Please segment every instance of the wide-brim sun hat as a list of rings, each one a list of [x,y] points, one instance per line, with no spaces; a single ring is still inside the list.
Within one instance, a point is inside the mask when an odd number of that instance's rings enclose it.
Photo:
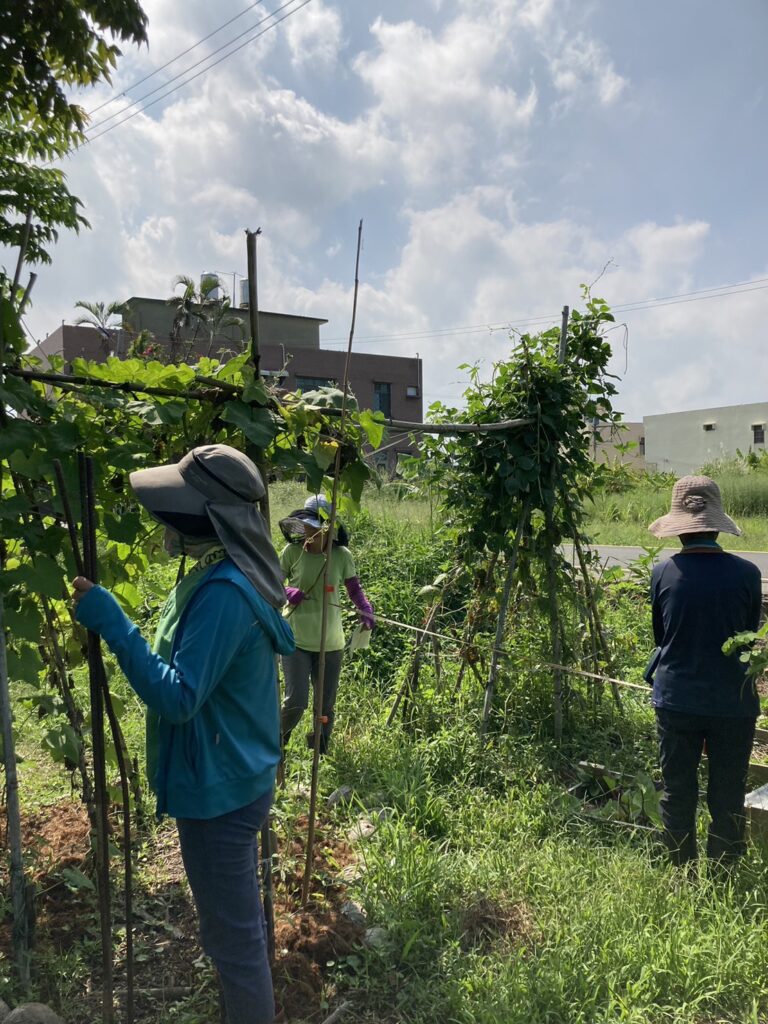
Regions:
[[[136,471],[130,474],[130,484],[138,499],[156,519],[165,524],[173,517],[188,515],[195,517],[206,516],[206,505],[213,500],[226,503],[257,502],[266,495],[265,487],[258,470],[252,461],[241,452],[227,445],[219,444],[198,447],[187,453],[179,462]]]
[[[318,528],[327,524],[331,513],[331,505],[325,497],[321,495],[313,495],[305,500],[302,519],[309,525]]]
[[[230,446],[218,444],[197,447],[185,455],[178,463],[139,470],[130,474],[130,483],[138,499],[156,520],[187,536],[199,537],[207,519],[213,527],[209,534],[221,542],[229,556],[270,604],[280,608],[285,601],[282,571],[268,530],[257,504],[267,491],[258,469],[246,455]]]
[[[670,512],[654,521],[647,529],[658,538],[710,532],[727,533],[740,536],[742,532],[733,520],[724,511],[720,490],[716,482],[705,476],[685,476],[676,481],[673,488]]]
[[[279,521],[279,527],[286,540],[292,543],[306,540],[306,526],[316,530],[328,527],[330,518],[331,506],[330,502],[322,495],[311,495],[305,502],[303,507],[292,512],[286,517]],[[347,530],[337,516],[334,529],[334,542],[346,544],[348,540]]]

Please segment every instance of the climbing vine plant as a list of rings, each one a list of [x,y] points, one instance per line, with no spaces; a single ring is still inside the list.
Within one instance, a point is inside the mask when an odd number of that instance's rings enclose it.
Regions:
[[[495,365],[490,380],[482,380],[478,366],[459,367],[469,371],[470,385],[464,394],[466,408],[460,412],[437,403],[429,408],[433,420],[483,424],[523,419],[526,425],[490,434],[461,434],[425,439],[419,468],[442,495],[443,519],[463,554],[503,552],[510,545],[521,503],[530,498],[534,540],[545,530],[543,513],[550,509],[552,518],[547,539],[554,544],[572,535],[573,525],[581,521],[583,501],[589,495],[595,468],[590,453],[592,423],[596,419],[610,427],[621,419],[612,404],[617,389],[608,368],[612,349],[603,332],[614,319],[605,300],[589,298],[584,312],[571,311],[564,360],[558,360],[562,332],[557,328],[535,335],[525,334],[516,339],[511,356]]]
[[[364,444],[379,445],[384,431],[383,416],[354,406],[341,429],[341,392],[328,387],[304,394],[280,394],[255,374],[246,354],[223,363],[205,358],[193,366],[112,358],[101,364],[75,359],[69,381],[39,382],[22,376],[41,367],[22,355],[24,343],[9,302],[5,302],[4,372],[0,373],[0,534],[3,546],[0,576],[8,640],[8,666],[11,685],[25,683],[25,698],[50,725],[45,742],[55,759],[81,773],[84,795],[88,786],[83,739],[89,724],[73,698],[72,673],[84,660],[82,637],[71,621],[67,586],[75,571],[54,471],[54,459],[61,462],[75,515],[79,516],[76,452],[83,451],[94,460],[98,500],[97,511],[101,582],[113,591],[128,614],[136,614],[142,600],[136,581],[161,549],[159,531],[134,500],[126,477],[135,468],[175,461],[194,445],[223,442],[257,455],[269,474],[304,478],[312,491],[328,489],[336,453],[340,448],[342,504],[354,507],[371,472],[362,454]],[[55,358],[45,373],[62,372],[64,365]]]
[[[426,439],[410,468],[440,496],[438,520],[455,545],[457,564],[471,581],[473,595],[467,608],[466,653],[473,657],[472,637],[491,630],[496,619],[496,649],[502,643],[513,578],[522,582],[550,620],[550,661],[561,661],[566,643],[562,612],[563,594],[575,592],[573,567],[559,553],[564,541],[573,541],[579,553],[579,563],[596,670],[607,667],[609,656],[583,546],[583,507],[592,490],[596,471],[590,452],[593,423],[614,427],[621,418],[612,406],[617,387],[609,370],[611,347],[605,335],[614,319],[607,303],[585,292],[585,310],[571,312],[565,335],[559,328],[516,338],[510,358],[496,364],[489,380],[482,380],[479,367],[466,365],[470,379],[462,412],[437,403],[429,409],[433,420],[477,424],[511,423],[509,428],[486,433],[469,432]],[[489,673],[484,721],[487,725],[498,659],[494,654]],[[561,683],[556,681],[555,734],[562,730]],[[505,569],[503,588],[498,574]]]

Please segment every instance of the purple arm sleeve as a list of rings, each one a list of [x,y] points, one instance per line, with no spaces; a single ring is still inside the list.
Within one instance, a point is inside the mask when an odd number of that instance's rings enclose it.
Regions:
[[[367,598],[363,590],[359,579],[356,575],[344,581],[350,599],[358,610],[360,619],[364,627],[368,629],[373,629],[375,622],[374,610],[370,602]]]
[[[306,596],[303,591],[298,588],[286,586],[285,589],[286,598],[289,605],[296,606],[304,600]]]

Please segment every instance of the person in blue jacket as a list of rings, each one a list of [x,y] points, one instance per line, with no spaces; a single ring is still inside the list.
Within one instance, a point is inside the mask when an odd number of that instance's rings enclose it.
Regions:
[[[183,861],[198,912],[203,948],[217,966],[229,1024],[267,1024],[274,1019],[275,1010],[259,884],[258,832],[268,817],[281,752],[275,657],[294,651],[293,633],[279,611],[285,601],[282,572],[267,527],[256,504],[266,490],[256,467],[244,454],[223,444],[192,449],[179,463],[134,472],[129,479],[139,501],[165,528],[165,549],[194,559],[194,566],[175,587],[162,611],[153,648],[108,591],[79,576],[73,583],[77,620],[103,637],[133,688],[147,706],[147,771],[159,813],[176,817]]]
[[[706,476],[685,476],[674,484],[670,512],[650,525],[649,530],[659,538],[678,536],[683,550],[653,567],[651,587],[652,619],[657,650],[653,668],[653,705],[656,710],[664,791],[660,805],[671,860],[680,866],[696,858],[696,814],[698,799],[698,769],[704,749],[708,755],[707,801],[711,817],[707,846],[708,857],[722,865],[732,864],[744,851],[744,806],[749,762],[760,705],[753,680],[747,675],[746,666],[737,658],[723,655],[723,644],[736,633],[758,629],[762,598],[760,570],[751,562],[725,551],[716,542],[720,532],[740,535],[741,531],[723,509],[718,485]]]

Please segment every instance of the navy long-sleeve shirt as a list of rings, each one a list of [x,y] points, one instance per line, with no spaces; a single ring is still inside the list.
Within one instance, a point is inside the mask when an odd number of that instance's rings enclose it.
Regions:
[[[737,632],[758,629],[762,599],[760,570],[752,563],[715,546],[682,551],[655,566],[652,575],[651,594],[654,637],[660,653],[653,684],[653,703],[654,707],[693,714],[732,717],[756,717],[759,713],[759,701],[745,667],[736,655],[726,657],[722,652],[722,644]]]

